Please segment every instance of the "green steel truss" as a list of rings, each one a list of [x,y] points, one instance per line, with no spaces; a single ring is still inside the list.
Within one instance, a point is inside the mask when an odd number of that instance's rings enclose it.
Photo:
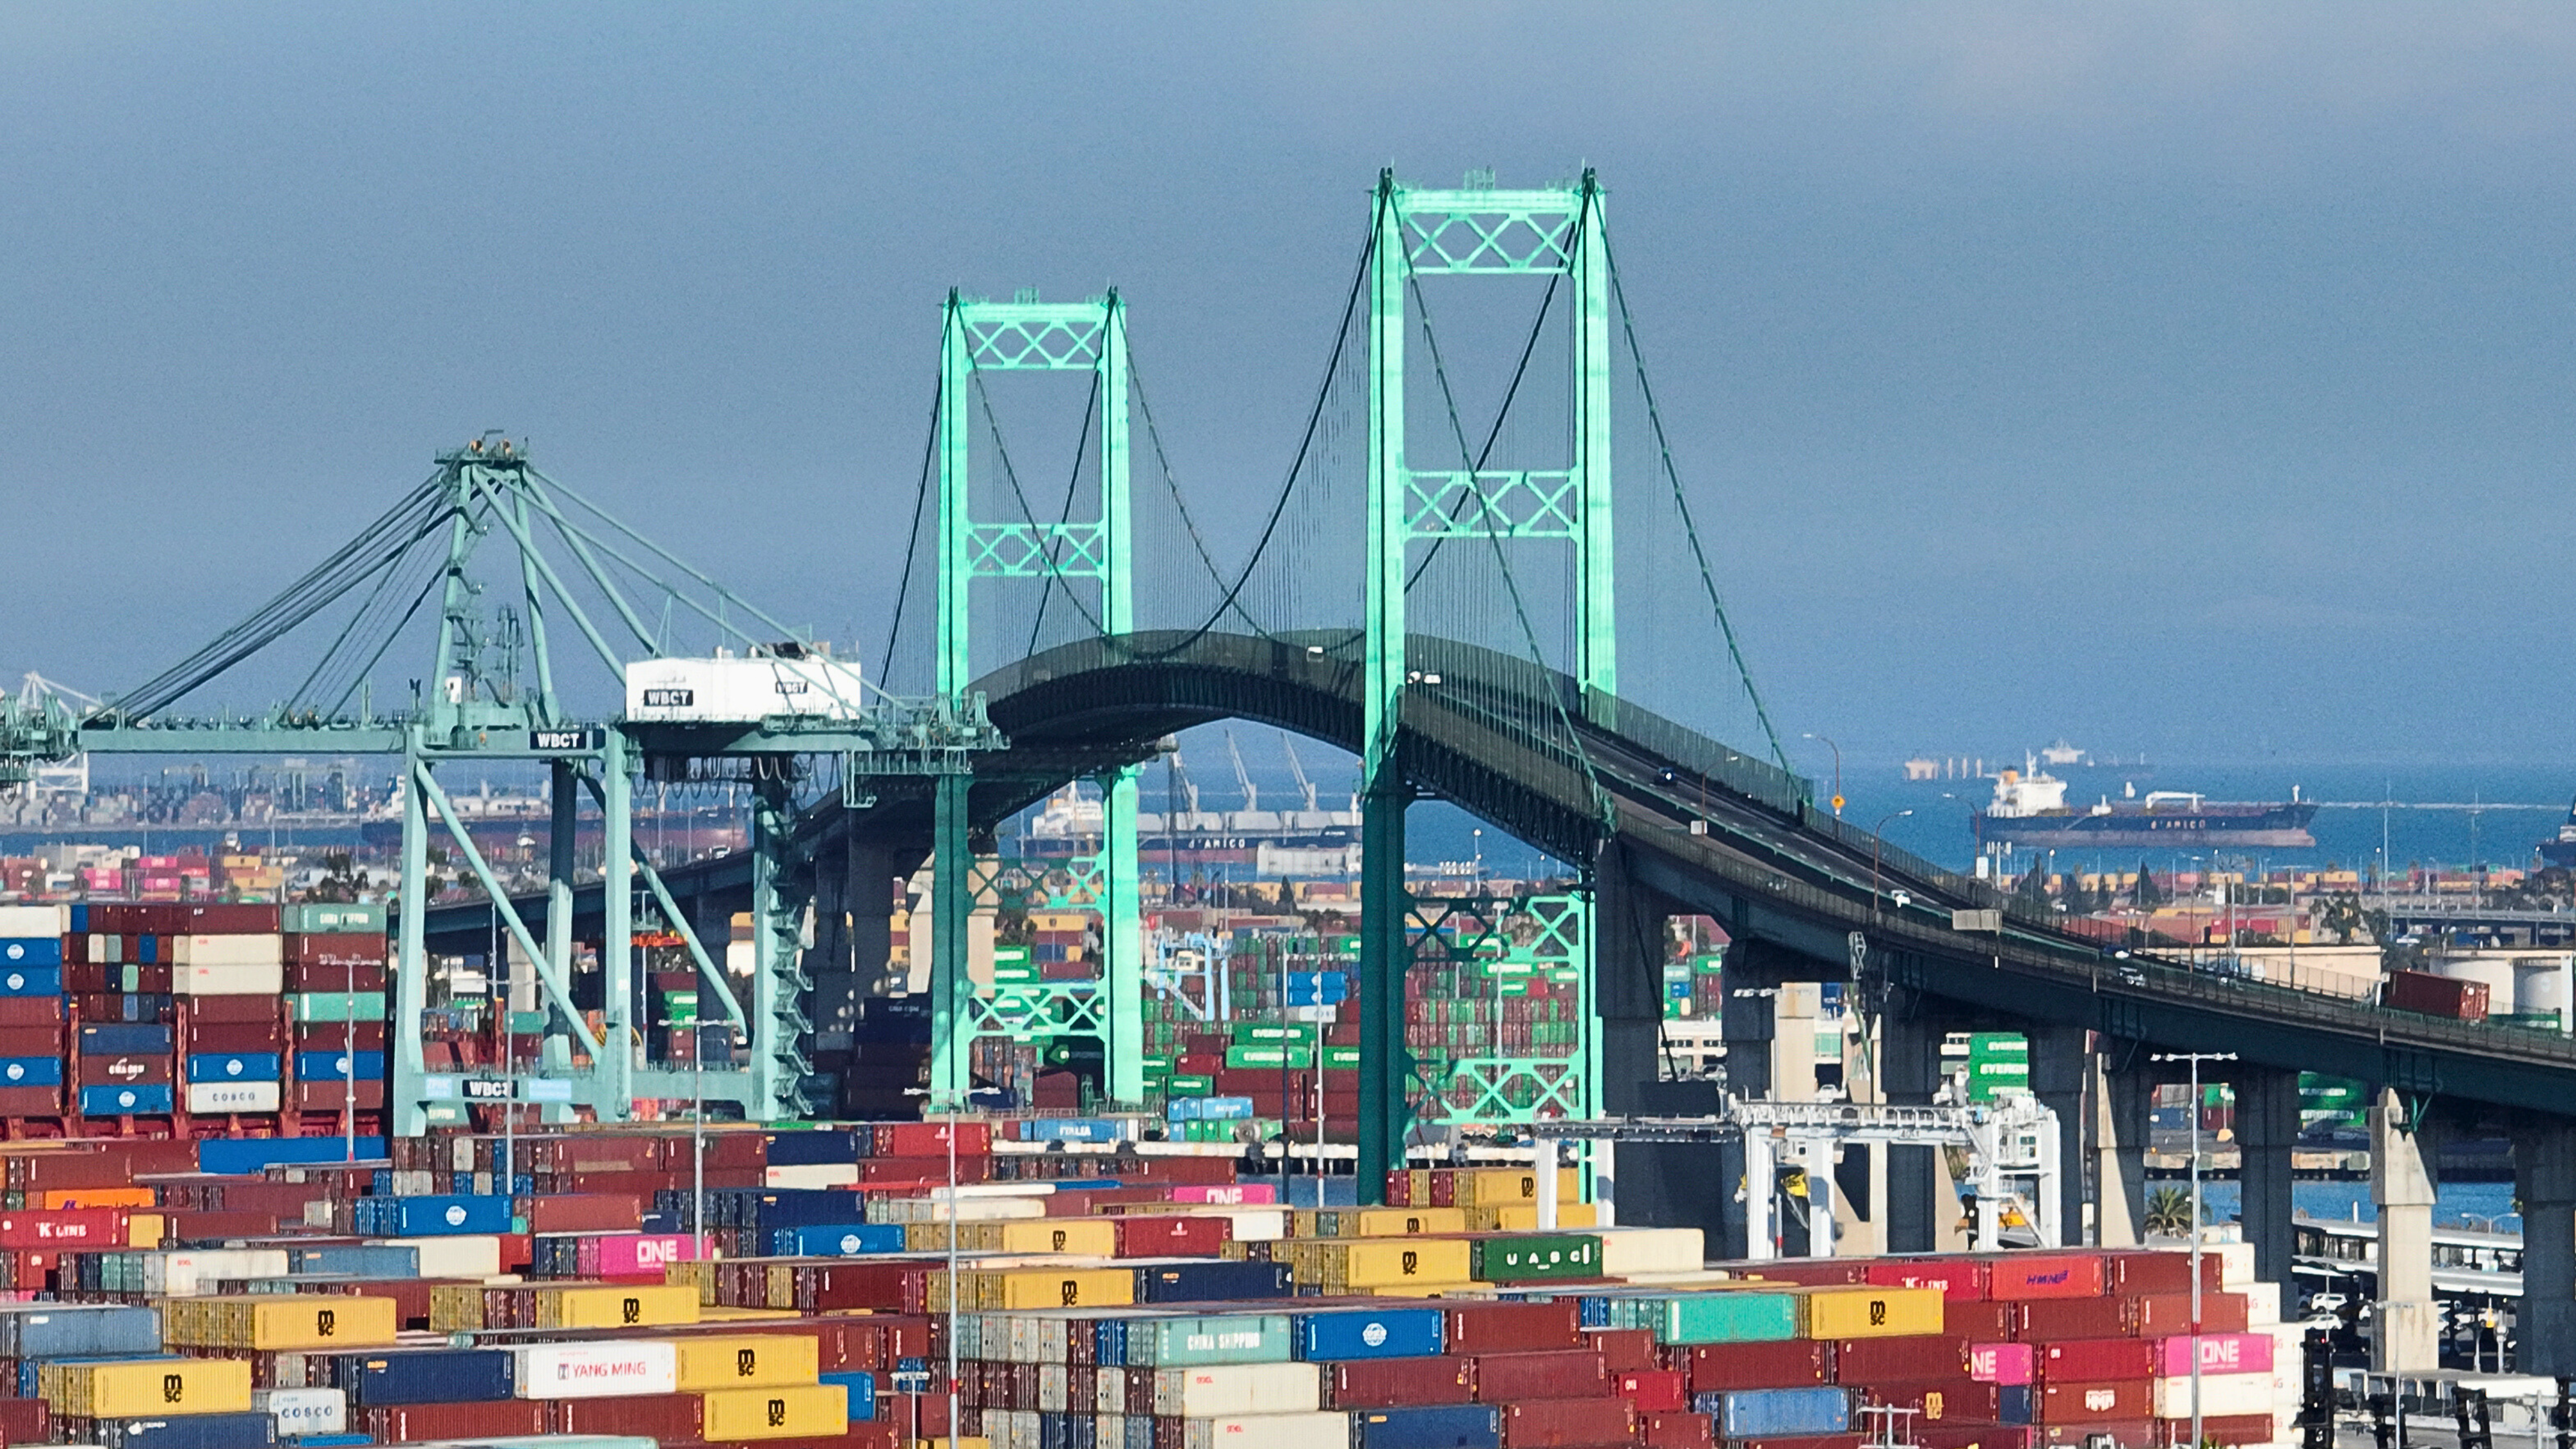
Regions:
[[[1573,1040],[1516,1053],[1495,1048],[1442,1057],[1427,1050],[1413,1054],[1412,1071],[1417,1120],[1427,1123],[1523,1123],[1549,1118],[1587,1120],[1597,1114],[1598,1034],[1588,1028],[1592,1012],[1592,904],[1587,895],[1523,895],[1512,897],[1414,897],[1409,915],[1410,967],[1482,977],[1489,995],[1462,987],[1450,999],[1508,1000],[1513,982],[1563,978],[1576,987]]]
[[[1409,677],[1405,588],[1415,546],[1448,537],[1570,541],[1575,551],[1576,675],[1588,710],[1605,709],[1618,688],[1610,415],[1612,294],[1599,186],[1589,171],[1573,186],[1497,191],[1483,173],[1456,191],[1404,187],[1387,170],[1376,188],[1369,270],[1369,467],[1363,720],[1362,1021],[1360,1188],[1366,1202],[1379,1200],[1386,1169],[1401,1164],[1408,1132],[1404,975],[1419,910],[1404,886],[1404,811],[1412,796],[1397,751],[1398,724]],[[1416,277],[1562,275],[1571,283],[1575,318],[1571,384],[1574,428],[1572,467],[1559,470],[1414,469],[1405,437],[1407,292]],[[1463,1067],[1493,1089],[1471,1094],[1471,1111],[1504,1112],[1535,1083],[1553,1084],[1529,1100],[1555,1105],[1565,1097],[1563,1062],[1514,1058]],[[1590,933],[1577,928],[1579,938],[1589,974]]]
[[[976,580],[1085,580],[1098,584],[1098,626],[1110,636],[1133,632],[1134,619],[1128,351],[1124,305],[1114,290],[1097,301],[1045,304],[1029,293],[1008,304],[969,299],[952,290],[944,312],[938,430],[937,691],[942,699],[961,700],[973,677],[970,601]],[[1044,1013],[1082,1022],[1102,1033],[1111,1101],[1131,1105],[1144,1097],[1141,995],[1144,951],[1137,842],[1138,770],[1128,766],[1105,774],[1102,854],[1076,863],[1103,918],[1106,1008],[1057,990],[1041,1012],[976,994],[969,974],[967,924],[982,883],[967,838],[966,781],[942,782],[935,797],[932,897],[933,1106],[960,1105],[969,1089],[972,1041],[981,1035],[1026,1040]],[[1100,422],[1098,515],[1087,521],[978,520],[971,507],[972,388],[978,371],[1088,371]]]

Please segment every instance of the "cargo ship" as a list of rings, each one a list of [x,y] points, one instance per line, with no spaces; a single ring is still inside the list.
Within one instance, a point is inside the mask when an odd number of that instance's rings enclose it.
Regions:
[[[1357,869],[1361,816],[1354,796],[1346,809],[1325,809],[1291,746],[1286,753],[1301,797],[1298,809],[1263,809],[1259,792],[1229,734],[1228,747],[1244,808],[1228,811],[1202,809],[1198,784],[1190,780],[1176,753],[1167,759],[1168,787],[1161,792],[1171,809],[1138,811],[1138,849],[1142,861],[1167,868],[1248,867],[1261,875],[1339,875]],[[1105,814],[1101,797],[1079,785],[1057,791],[1027,822],[1022,850],[1032,857],[1061,859],[1098,852]]]
[[[2537,847],[2540,863],[2545,867],[2576,868],[2576,803],[2571,803],[2568,819],[2559,828],[2554,837],[2540,842]]]
[[[2295,786],[2288,802],[2218,802],[2193,792],[2155,791],[2138,798],[2132,790],[2116,801],[2105,797],[2092,806],[2067,804],[2066,783],[2027,760],[2023,771],[2005,770],[1998,775],[1991,804],[1973,817],[1978,842],[2024,848],[2313,847],[2316,842],[2308,827],[2318,806],[2299,799]]]

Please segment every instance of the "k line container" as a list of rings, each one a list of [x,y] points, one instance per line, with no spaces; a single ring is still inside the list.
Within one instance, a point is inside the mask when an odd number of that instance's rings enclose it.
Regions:
[[[536,1399],[602,1398],[676,1393],[678,1345],[670,1341],[640,1340],[536,1345],[516,1349],[514,1392],[518,1397]]]

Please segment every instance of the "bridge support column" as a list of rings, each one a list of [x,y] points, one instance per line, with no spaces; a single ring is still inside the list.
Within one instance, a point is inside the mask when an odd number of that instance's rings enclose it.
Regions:
[[[892,849],[877,842],[853,839],[848,848],[844,894],[849,920],[850,969],[858,978],[862,995],[884,994],[890,987],[894,883],[897,872]]]
[[[2058,1145],[2058,1189],[2053,1202],[2032,1204],[2040,1219],[2042,1245],[2075,1246],[2084,1242],[2087,1175],[2083,1170],[2087,1103],[2094,1073],[2090,1031],[2064,1026],[2033,1026],[2027,1034],[2031,1090],[2040,1104],[2055,1114]]]
[[[1884,1149],[1887,1160],[1885,1201],[1887,1249],[1892,1252],[1956,1251],[1967,1246],[1959,1227],[1959,1204],[1941,1152],[1935,1147],[1891,1144]],[[1940,1048],[1947,1031],[1946,1021],[1890,1011],[1883,1020],[1880,1062],[1886,1101],[1892,1105],[1930,1105],[1942,1077]]]
[[[2562,1376],[2576,1375],[2576,1122],[2551,1117],[2520,1124],[2512,1137],[2517,1191],[2521,1206],[2523,1246],[2521,1260],[2523,1292],[2516,1306],[2517,1373]]]
[[[2145,1050],[2134,1043],[2120,1043],[2117,1054],[2125,1061],[2115,1066],[2108,1050],[2093,1057],[2093,1109],[2088,1118],[2095,1218],[2093,1241],[2101,1247],[2134,1247],[2145,1243],[2146,1154],[2157,1082],[2153,1073],[2133,1063]]]
[[[1721,1109],[1714,1085],[1699,1080],[1666,1080],[1662,1035],[1662,954],[1667,919],[1681,910],[1677,904],[1637,883],[1629,873],[1623,851],[1615,846],[1603,850],[1594,863],[1591,955],[1593,1022],[1599,1040],[1598,1111],[1609,1116],[1712,1116]],[[1735,1179],[1727,1170],[1733,1151],[1713,1144],[1623,1143],[1610,1150],[1606,1198],[1614,1206],[1617,1221],[1633,1225],[1701,1227],[1712,1253],[1725,1250],[1730,1193],[1714,1189]],[[1596,1157],[1595,1193],[1605,1187]]]
[[[2279,1284],[2288,1308],[2295,1310],[2293,1155],[2300,1126],[2298,1072],[2238,1066],[2233,1076],[2235,1133],[2240,1150],[2241,1215],[2244,1239],[2254,1247],[2256,1279]]]
[[[2373,1318],[2372,1369],[2382,1372],[2430,1372],[2437,1369],[2442,1315],[2431,1291],[2431,1216],[2437,1193],[2437,1147],[2429,1123],[2418,1122],[2407,1098],[2383,1086],[2371,1112],[2371,1188],[2378,1221],[2378,1299]]]
[[[1403,1166],[1409,1117],[1406,1087],[1411,1074],[1405,1038],[1405,980],[1410,960],[1408,929],[1409,901],[1404,874],[1405,818],[1410,792],[1393,774],[1391,762],[1371,783],[1362,801],[1362,902],[1360,979],[1361,1031],[1357,1182],[1358,1201],[1365,1205],[1383,1205],[1387,1170]]]

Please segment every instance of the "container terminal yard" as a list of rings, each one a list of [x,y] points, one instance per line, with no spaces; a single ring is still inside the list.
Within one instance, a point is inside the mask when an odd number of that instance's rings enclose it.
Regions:
[[[163,853],[60,840],[11,863],[0,913],[0,1360],[0,1442],[204,1449],[273,1444],[968,1445],[975,1449],[1794,1449],[2327,1444],[2369,1436],[2568,1443],[2576,1348],[2576,1062],[2564,945],[2530,901],[2452,896],[2319,873],[1957,874],[1887,844],[1792,772],[1710,587],[1683,597],[1755,721],[1732,747],[1634,700],[1668,658],[1622,648],[1612,426],[1660,433],[1594,177],[1533,189],[1419,187],[1378,176],[1339,340],[1275,512],[1349,517],[1344,544],[1282,530],[1238,566],[1143,542],[1189,524],[1170,474],[1143,480],[1126,299],[948,296],[923,355],[940,380],[905,595],[883,651],[835,649],[701,573],[495,431],[452,444],[359,535],[211,641],[172,637],[168,670],[98,700],[32,685],[0,711],[0,782],[29,793],[119,763],[365,759],[386,789],[378,841],[268,849],[253,829]],[[1356,837],[1318,879],[1230,882],[1147,876],[1143,784],[1183,730],[1228,719],[1294,732],[1359,759]],[[1403,426],[1450,389],[1413,278],[1546,277],[1563,377],[1504,397],[1576,444],[1554,464]],[[1076,487],[1050,523],[1013,474],[984,378],[1018,371],[1084,400]],[[1433,798],[1560,865],[1525,879],[1409,871],[1405,814]],[[2509,1177],[2520,1233],[2436,1228],[2445,1175]],[[1099,809],[1087,847],[1008,853],[1006,826],[1070,788]],[[1617,480],[1666,512],[1662,543],[1699,549],[1669,454]],[[2366,1179],[2369,1219],[2299,1212],[2303,1179]],[[282,661],[275,704],[227,715],[209,686]],[[1561,631],[1536,627],[1515,566],[1567,572]],[[1360,568],[1348,601],[1300,592],[1327,553]],[[671,797],[691,821],[678,845],[652,835]]]

